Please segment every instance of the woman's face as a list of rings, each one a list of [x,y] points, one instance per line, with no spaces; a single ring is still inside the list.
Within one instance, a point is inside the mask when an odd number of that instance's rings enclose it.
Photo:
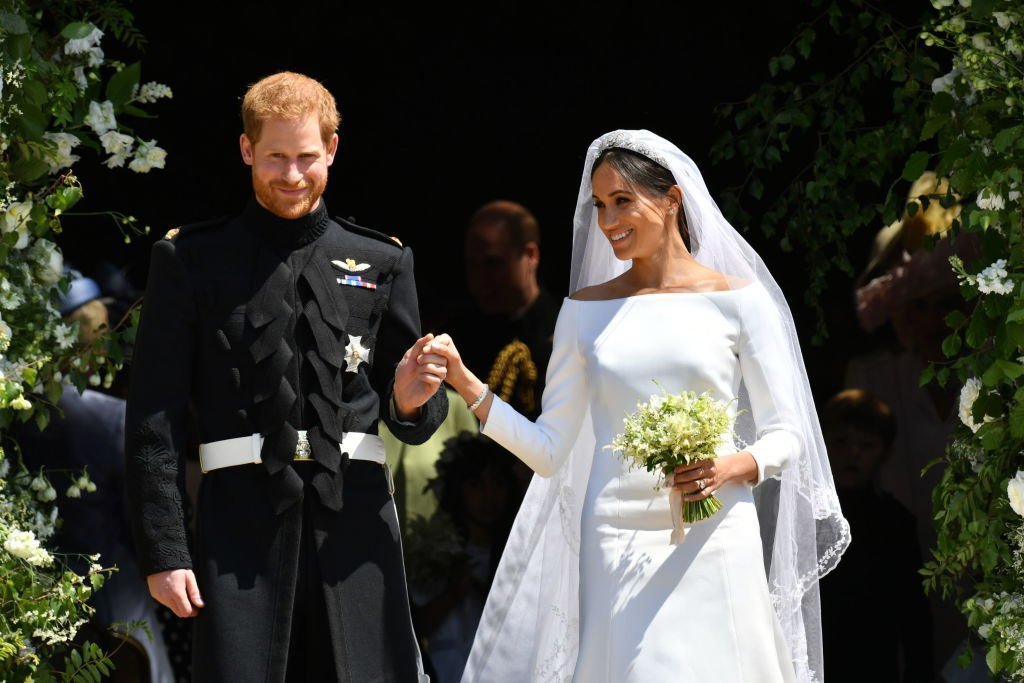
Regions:
[[[672,234],[678,235],[673,203],[668,197],[653,198],[645,194],[638,194],[609,163],[601,163],[592,175],[593,202],[597,210],[598,225],[610,243],[617,259],[624,260],[648,257],[667,248]]]

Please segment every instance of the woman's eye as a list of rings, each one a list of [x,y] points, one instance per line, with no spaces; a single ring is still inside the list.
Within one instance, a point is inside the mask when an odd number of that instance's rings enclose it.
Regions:
[[[625,197],[620,197],[616,198],[616,205],[622,206],[623,205],[628,203],[629,199]]]
[[[601,202],[596,200],[592,202],[594,207],[599,209],[604,208],[604,204]]]

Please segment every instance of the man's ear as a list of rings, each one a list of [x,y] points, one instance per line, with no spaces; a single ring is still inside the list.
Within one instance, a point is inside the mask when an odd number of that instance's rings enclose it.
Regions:
[[[538,242],[527,242],[524,246],[523,251],[524,255],[528,258],[530,264],[534,269],[539,265],[540,255],[540,250]]]
[[[239,142],[241,155],[244,163],[251,166],[254,162],[254,152],[253,145],[247,136],[244,133],[240,135]]]
[[[339,137],[336,132],[327,143],[327,164],[328,166],[332,165],[339,145]]]

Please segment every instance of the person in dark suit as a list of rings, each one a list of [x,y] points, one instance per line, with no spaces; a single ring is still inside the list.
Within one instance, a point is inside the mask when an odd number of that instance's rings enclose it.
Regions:
[[[431,335],[421,337],[411,251],[385,235],[330,216],[321,197],[337,147],[339,117],[333,97],[318,81],[285,71],[251,85],[242,103],[241,155],[252,170],[254,196],[241,215],[182,228],[153,246],[146,297],[134,357],[126,429],[129,490],[141,563],[153,596],[181,617],[195,617],[193,672],[194,681],[426,681],[411,623],[391,478],[376,427],[381,419],[400,440],[420,444],[445,418],[444,362],[421,354]],[[182,513],[182,462],[189,409],[195,416],[203,478],[198,497],[194,547],[190,548]]]

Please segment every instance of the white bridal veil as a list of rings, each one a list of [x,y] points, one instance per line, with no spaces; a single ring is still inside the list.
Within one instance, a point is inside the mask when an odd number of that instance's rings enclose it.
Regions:
[[[591,173],[595,159],[607,148],[617,147],[637,152],[670,170],[681,189],[693,255],[701,263],[728,276],[759,283],[773,298],[786,338],[772,354],[776,360],[789,360],[797,415],[793,416],[803,447],[799,458],[777,475],[754,489],[761,524],[769,589],[800,683],[823,683],[819,579],[835,567],[850,541],[849,527],[841,513],[793,321],[784,296],[758,254],[726,220],[712,198],[695,163],[672,143],[646,130],[618,130],[599,137],[588,148],[575,215],[569,291],[606,281],[626,270],[630,264],[616,259],[606,239],[598,231],[592,198]],[[587,415],[573,452],[559,471],[549,479],[534,477],[517,517],[492,586],[463,678],[463,683],[568,683],[572,678],[578,650],[580,519],[594,445],[592,423]],[[741,388],[740,409],[747,408],[737,425],[738,436],[748,444],[758,440],[745,392]]]

